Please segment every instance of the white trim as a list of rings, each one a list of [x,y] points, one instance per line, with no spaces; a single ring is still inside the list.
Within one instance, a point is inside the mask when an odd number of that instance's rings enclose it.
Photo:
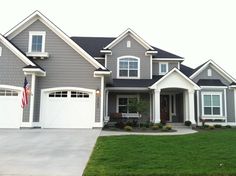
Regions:
[[[105,91],[104,84],[104,76],[101,76],[101,85],[100,96],[101,94],[100,99],[100,123],[103,124],[104,120],[104,89]]]
[[[212,60],[209,60],[208,62],[203,65],[203,66],[190,76],[191,79],[193,79],[198,75],[210,64],[214,65],[213,66],[219,74],[225,78],[225,79],[231,83],[232,82],[236,82],[236,80],[230,75],[219,66]]]
[[[118,37],[105,47],[103,48],[106,49],[111,49],[113,47],[123,39],[130,34],[131,38],[132,37],[141,44],[144,48],[154,50],[152,47],[139,36],[133,31],[130,29],[125,30],[122,34],[121,33]]]
[[[127,48],[131,48],[131,41],[129,39],[127,42]]]
[[[105,66],[107,69],[107,54],[105,54]]]
[[[23,87],[20,87],[8,85],[0,85],[0,89],[6,89],[19,91],[23,91]]]
[[[26,56],[36,58],[40,57],[41,59],[46,58],[50,57],[49,56],[49,53],[47,52],[26,52]]]
[[[93,57],[97,60],[102,60],[106,58],[103,57]]]
[[[178,69],[180,69],[180,62],[178,62]]]
[[[157,51],[146,51],[145,54],[145,56],[151,55],[152,57],[152,54],[157,54],[159,52]]]
[[[154,123],[160,123],[161,120],[160,115],[160,90],[159,89],[155,89],[154,92],[154,107],[155,111],[153,112],[155,112],[154,117]]]
[[[109,54],[112,55],[112,51],[110,50],[100,50],[101,53]]]
[[[177,72],[178,73],[184,78],[191,84],[195,87],[195,90],[200,90],[200,87],[185,75],[178,69],[176,68],[174,68],[166,74],[160,79],[151,86],[148,88],[152,89],[156,89],[156,86],[170,75],[174,72]]]
[[[112,72],[113,71],[94,71],[94,75],[110,75]]]
[[[167,62],[160,62],[158,63],[159,65],[159,75],[164,75],[169,72],[169,63]],[[161,70],[161,66],[164,65],[166,66],[166,72],[162,72]]]
[[[0,47],[0,58],[2,55],[2,47]]]
[[[200,88],[205,89],[227,89],[227,86],[200,86]]]
[[[30,92],[31,90],[30,97],[30,103],[29,118],[29,126],[33,127],[33,121],[34,111],[35,95],[35,87],[36,75],[34,74],[32,74],[31,81],[31,85]]]
[[[227,117],[223,116],[223,109],[222,100],[223,102],[222,96],[222,92],[202,92],[201,95],[201,100],[202,108],[201,106],[202,110],[202,118],[205,119],[203,118],[208,119],[216,119],[225,118]],[[209,96],[215,95],[219,95],[220,99],[220,107],[219,105],[220,109],[220,114],[218,115],[211,115],[205,114],[204,109],[204,95],[211,95]]]
[[[33,13],[20,23],[13,28],[8,32],[5,34],[5,38],[6,37],[10,40],[13,38],[23,30],[29,26],[31,24],[37,20],[39,20],[43,23],[48,27],[64,41],[70,46],[85,59],[90,63],[96,68],[100,68],[104,69],[106,68],[99,63],[85,51],[71,39],[55,25],[42,14],[38,11],[36,11]],[[31,65],[33,64],[29,64],[27,65]],[[33,65],[35,65],[34,63]]]
[[[10,50],[20,59],[27,65],[30,65],[35,66],[35,64],[26,57],[17,49],[7,40],[0,34],[0,41]]]
[[[121,95],[117,95],[116,98],[116,113],[119,113],[119,98],[129,98],[127,99],[132,98],[137,98],[137,102],[138,100],[139,102],[140,96],[139,94],[129,95],[125,95],[119,94]],[[138,117],[138,113],[122,113],[122,117],[127,117],[131,116],[134,117],[132,116]]]
[[[150,55],[150,79],[152,79],[153,75],[153,68],[152,55]]]
[[[224,104],[225,112],[224,116],[226,117],[226,123],[227,121],[227,98],[226,89],[224,89]]]
[[[153,58],[154,61],[184,61],[184,58]]]
[[[210,67],[207,71],[207,76],[210,77],[212,76],[212,69]]]
[[[92,89],[83,88],[77,87],[55,87],[53,88],[41,89],[42,92],[46,92],[61,91],[59,90],[65,91],[63,90],[67,91],[65,90],[70,91],[72,90],[77,91],[82,91],[86,92],[95,93],[96,90]]]
[[[197,125],[199,125],[200,119],[200,105],[199,94],[199,90],[197,90]]]
[[[28,52],[31,53],[32,53],[32,40],[33,36],[37,35],[38,36],[42,36],[42,50],[38,53],[44,53],[45,51],[45,46],[46,32],[44,31],[29,31],[29,37],[28,48]]]
[[[137,56],[125,55],[127,56],[122,56],[117,58],[117,78],[124,79],[140,79],[140,58],[136,57]],[[137,75],[138,73],[137,77],[132,77],[126,76],[128,77],[122,76],[120,76],[119,73],[120,60],[123,59],[129,59],[129,58],[133,59],[137,59],[138,63],[137,73],[138,71]],[[129,67],[128,69],[128,76],[129,74]]]
[[[29,72],[29,74],[33,73],[37,73],[37,72],[42,74],[42,76],[46,76],[46,72],[38,68],[23,68],[22,71],[23,69],[23,73],[24,71],[27,76]],[[28,72],[28,73],[27,74],[27,72]]]
[[[234,106],[235,110],[234,108],[235,114],[235,124],[236,122],[236,89],[234,89]]]

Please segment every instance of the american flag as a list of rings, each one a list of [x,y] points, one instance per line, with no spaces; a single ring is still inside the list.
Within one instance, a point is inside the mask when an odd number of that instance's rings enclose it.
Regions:
[[[26,76],[24,80],[23,92],[22,96],[21,107],[24,108],[27,104],[28,106],[28,96],[30,91],[29,88],[29,84],[26,78]]]

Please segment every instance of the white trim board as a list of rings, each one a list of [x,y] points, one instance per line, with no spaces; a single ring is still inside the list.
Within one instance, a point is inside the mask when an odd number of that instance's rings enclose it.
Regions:
[[[114,40],[111,43],[104,47],[105,51],[107,49],[111,49],[113,47],[127,36],[130,35],[132,37],[138,42],[146,49],[149,49],[154,50],[154,48],[152,47],[145,41],[132,30],[128,28],[127,30],[126,30],[122,33]]]
[[[104,69],[106,68],[99,63],[91,56],[84,50],[79,46],[54,24],[41,13],[39,11],[35,11],[29,16],[13,28],[5,34],[5,38],[6,37],[11,40],[13,38],[30,25],[37,20],[39,20],[49,28],[56,34],[65,42],[77,52],[85,59],[90,63],[96,68],[100,68]]]

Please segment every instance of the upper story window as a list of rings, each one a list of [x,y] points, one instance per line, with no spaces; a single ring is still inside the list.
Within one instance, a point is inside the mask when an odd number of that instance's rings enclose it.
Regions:
[[[139,78],[139,74],[140,60],[139,58],[131,56],[124,56],[126,57],[122,57],[118,58],[117,69],[117,77],[120,78]]]
[[[46,32],[44,31],[31,31],[29,32],[29,36],[28,51],[27,56],[32,57],[48,57],[48,53],[45,52],[45,44]]]
[[[168,62],[159,62],[159,75],[164,75],[169,71],[168,68]]]

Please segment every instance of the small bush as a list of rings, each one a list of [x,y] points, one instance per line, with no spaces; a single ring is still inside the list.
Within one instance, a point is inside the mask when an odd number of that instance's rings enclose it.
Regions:
[[[155,123],[151,122],[149,123],[149,127],[151,127],[155,125],[153,124]]]
[[[191,124],[191,121],[186,121],[184,122],[185,126],[191,126],[192,122]]]
[[[158,125],[154,125],[150,128],[152,128],[152,130],[156,130],[160,129]]]
[[[148,122],[142,122],[144,123],[140,123],[140,127],[142,127],[149,128],[150,127],[150,123]]]
[[[167,125],[163,127],[166,129],[169,130],[173,129],[172,128],[172,126],[171,125]]]
[[[126,125],[124,128],[125,131],[132,131],[134,129],[130,126]]]
[[[208,129],[212,130],[216,128],[214,126],[210,126],[209,125]]]
[[[142,127],[141,130],[144,131],[148,129],[146,127]]]
[[[214,127],[217,128],[222,128],[222,125],[218,124],[215,124]]]
[[[206,124],[202,127],[205,128],[209,128],[209,125]]]
[[[231,128],[231,126],[229,125],[224,126],[227,128]]]
[[[158,126],[160,130],[161,129],[162,129],[164,125],[161,123],[157,123],[152,126]]]
[[[118,128],[122,129],[127,125],[123,122],[117,122],[115,125],[116,128]]]

